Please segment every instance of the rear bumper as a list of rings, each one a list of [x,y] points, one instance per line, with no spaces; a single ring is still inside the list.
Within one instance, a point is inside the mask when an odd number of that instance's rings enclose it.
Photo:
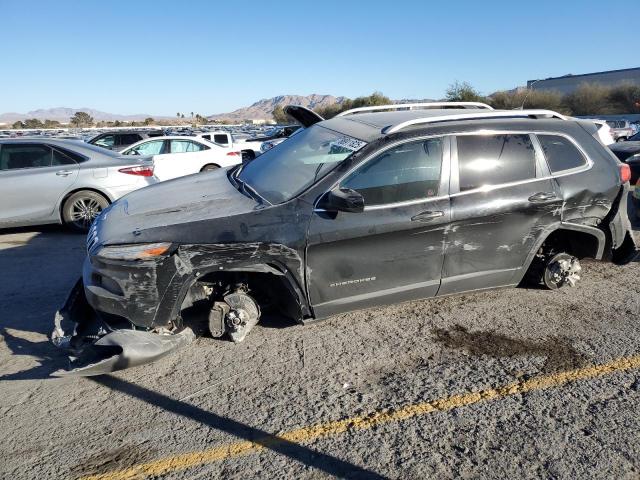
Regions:
[[[611,234],[611,241],[612,261],[617,264],[625,264],[634,260],[638,255],[638,251],[631,225],[627,208],[628,203],[627,199],[629,195],[629,185],[625,184],[622,190],[616,206],[614,207],[613,216],[609,222],[609,227]]]
[[[145,177],[139,176],[136,181],[122,185],[102,187],[102,190],[109,196],[111,201],[114,201],[124,196],[129,193],[144,187],[158,183],[158,180],[155,176],[151,177]],[[126,174],[118,174],[123,176]]]

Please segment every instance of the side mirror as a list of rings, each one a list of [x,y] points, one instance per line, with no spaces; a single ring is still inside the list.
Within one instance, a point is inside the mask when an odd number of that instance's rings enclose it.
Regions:
[[[319,202],[318,207],[330,211],[336,212],[340,211],[344,212],[359,213],[364,211],[365,204],[363,196],[358,192],[352,189],[339,187],[328,192]]]

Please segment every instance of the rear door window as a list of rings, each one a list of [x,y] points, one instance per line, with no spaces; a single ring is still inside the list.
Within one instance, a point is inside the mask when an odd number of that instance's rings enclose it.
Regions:
[[[127,152],[127,154],[150,155],[158,155],[162,153],[164,141],[162,140],[153,140],[141,144],[133,148]]]
[[[458,164],[459,174],[459,188],[461,192],[475,189],[491,185],[498,185],[536,178],[536,159],[534,147],[529,134],[498,134],[496,135],[462,135],[457,137]]]
[[[171,153],[187,153],[196,152],[208,149],[209,148],[199,143],[187,140],[171,140]]]
[[[130,145],[142,140],[141,136],[137,134],[119,134],[118,137],[118,144],[122,146]]]
[[[106,135],[101,137],[97,140],[93,142],[96,145],[106,148],[110,148],[114,146],[115,144],[116,139],[115,135]]]
[[[564,137],[556,135],[547,135],[537,134],[539,140],[551,172],[556,173],[581,167],[587,164],[587,160],[577,147],[568,139]]]
[[[56,153],[64,155],[76,163],[82,163],[88,160],[87,158],[75,152],[62,148],[56,146],[53,150],[54,150],[54,165],[56,161],[55,158]]]
[[[13,144],[3,144],[0,149],[0,170],[13,170],[31,168],[39,168],[52,166],[52,149],[45,145]]]
[[[364,198],[365,206],[389,204],[422,199],[437,196],[439,192],[443,149],[443,141],[440,137],[426,140],[404,144],[390,149],[373,159],[367,162],[344,180],[341,186],[357,190]]]
[[[75,165],[76,162],[68,155],[60,151],[53,149],[52,165]]]

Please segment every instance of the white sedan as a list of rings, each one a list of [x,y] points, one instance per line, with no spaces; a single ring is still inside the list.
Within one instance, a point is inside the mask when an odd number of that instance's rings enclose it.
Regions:
[[[154,175],[158,180],[162,181],[204,171],[231,166],[242,162],[241,152],[226,149],[200,138],[180,136],[163,136],[143,140],[136,143],[121,152],[124,155],[152,155],[154,162]]]

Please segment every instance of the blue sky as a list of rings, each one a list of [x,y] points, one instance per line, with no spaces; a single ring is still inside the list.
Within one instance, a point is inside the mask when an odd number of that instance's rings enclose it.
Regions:
[[[640,66],[632,49],[638,45],[637,9],[626,3],[634,14],[624,15],[602,0],[594,1],[425,1],[254,1],[232,2],[175,0],[81,1],[0,0],[0,44],[2,48],[0,75],[0,113],[55,107],[88,107],[120,114],[145,113],[163,115],[194,111],[204,114],[226,112],[274,95],[319,93],[354,97],[378,90],[393,98],[442,98],[448,85],[456,80],[469,82],[485,94],[523,84],[527,79]]]

